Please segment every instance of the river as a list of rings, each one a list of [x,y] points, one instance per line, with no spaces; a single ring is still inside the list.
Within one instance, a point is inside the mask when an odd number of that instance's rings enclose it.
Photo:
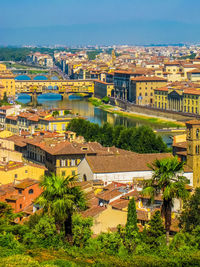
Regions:
[[[101,125],[106,122],[107,122],[113,125],[123,125],[127,127],[136,126],[147,125],[154,129],[159,129],[163,128],[163,125],[155,124],[145,121],[138,119],[126,117],[110,113],[106,111],[94,106],[85,98],[80,97],[75,95],[71,95],[68,100],[61,100],[61,95],[51,94],[44,95],[38,95],[38,103],[42,104],[45,109],[50,108],[66,108],[71,109],[74,114],[78,114],[86,118],[91,122],[97,123]],[[18,101],[24,103],[28,103],[30,100],[30,96],[24,94],[18,95]],[[162,134],[161,136],[168,146],[172,145],[172,141],[169,134]]]

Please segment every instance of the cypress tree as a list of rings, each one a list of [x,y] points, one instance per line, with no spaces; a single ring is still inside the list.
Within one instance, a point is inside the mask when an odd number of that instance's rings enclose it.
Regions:
[[[133,231],[134,231],[138,232],[137,221],[137,215],[135,202],[134,197],[129,201],[128,209],[128,213],[126,227],[126,231],[128,236],[131,236]]]
[[[161,216],[160,211],[156,211],[154,215],[151,219],[149,223],[149,228],[147,230],[147,234],[149,243],[156,243],[156,239],[161,236],[164,235],[165,232],[163,222]]]

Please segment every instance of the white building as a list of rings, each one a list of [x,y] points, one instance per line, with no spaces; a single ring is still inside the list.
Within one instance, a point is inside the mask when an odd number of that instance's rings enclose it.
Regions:
[[[79,179],[84,181],[95,180],[102,180],[105,185],[110,183],[114,181],[117,182],[127,183],[131,183],[135,180],[142,179],[140,180],[146,179],[150,179],[152,176],[152,172],[148,165],[153,163],[157,158],[158,160],[169,157],[174,157],[169,153],[145,154],[140,154],[134,153],[127,155],[106,155],[88,156],[83,159],[79,165],[78,168]],[[186,166],[184,174],[190,181],[190,185],[193,186],[193,173],[191,169]]]

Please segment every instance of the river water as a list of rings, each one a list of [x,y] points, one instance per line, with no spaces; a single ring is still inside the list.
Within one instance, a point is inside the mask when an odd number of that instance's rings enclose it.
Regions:
[[[126,117],[110,113],[92,105],[86,98],[79,97],[75,95],[71,95],[68,100],[61,100],[61,96],[56,94],[48,94],[44,95],[38,95],[38,103],[42,104],[43,108],[66,108],[71,109],[74,114],[78,114],[86,118],[91,122],[97,123],[101,125],[106,122],[107,122],[113,125],[123,125],[127,127],[136,126],[147,125],[154,129],[159,129],[163,128],[163,125],[155,124],[143,120]],[[18,95],[18,101],[24,103],[28,103],[30,100],[30,96],[24,94]],[[171,145],[172,141],[169,134],[161,134],[162,137],[169,147]]]

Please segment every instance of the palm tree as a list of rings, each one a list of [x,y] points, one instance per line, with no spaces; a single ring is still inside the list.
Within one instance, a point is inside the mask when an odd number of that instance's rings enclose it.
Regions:
[[[185,200],[188,196],[189,192],[186,190],[185,185],[189,182],[187,178],[182,175],[184,163],[178,161],[177,157],[172,158],[167,158],[159,160],[155,160],[153,164],[149,166],[153,173],[152,178],[146,181],[143,190],[143,195],[149,195],[153,202],[155,196],[161,193],[163,201],[161,209],[161,212],[165,219],[166,241],[167,245],[169,245],[169,233],[171,225],[171,214],[173,205],[173,201],[175,198]]]
[[[75,186],[74,182],[76,181],[76,176],[69,176],[65,177],[52,174],[49,176],[43,176],[40,185],[44,191],[36,201],[36,204],[39,204],[43,209],[44,213],[46,213],[50,216],[53,216],[55,219],[57,228],[60,233],[61,228],[65,233],[65,235],[72,235],[72,215],[75,210],[82,210],[86,208],[86,203],[85,198],[83,193],[79,187]]]

